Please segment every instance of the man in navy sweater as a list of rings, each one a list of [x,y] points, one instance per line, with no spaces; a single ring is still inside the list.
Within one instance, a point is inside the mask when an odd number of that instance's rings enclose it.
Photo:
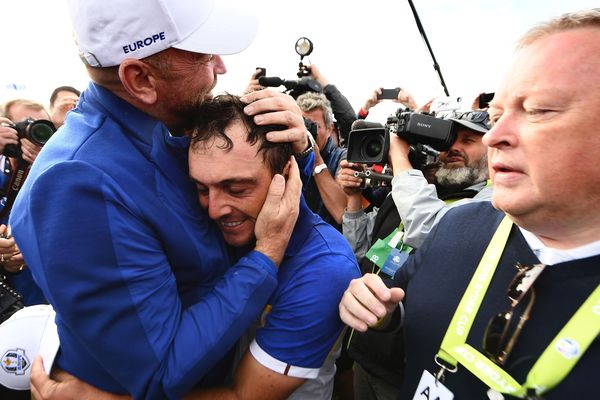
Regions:
[[[489,148],[489,165],[494,188],[492,204],[480,203],[455,208],[444,217],[415,254],[396,274],[390,289],[374,274],[352,282],[340,305],[340,315],[347,324],[361,331],[377,325],[377,329],[394,329],[401,319],[398,304],[403,299],[406,358],[406,371],[401,393],[402,398],[478,399],[491,398],[565,399],[575,395],[579,398],[598,398],[597,361],[600,357],[600,243],[600,171],[597,167],[596,149],[600,148],[600,96],[600,8],[562,16],[532,29],[521,40],[514,66],[492,102],[489,111],[494,126],[482,139]]]

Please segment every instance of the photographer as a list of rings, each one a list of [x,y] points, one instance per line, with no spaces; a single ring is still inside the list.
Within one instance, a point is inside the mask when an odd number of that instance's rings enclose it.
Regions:
[[[312,64],[306,68],[310,72],[309,77],[316,80],[323,87],[323,93],[330,102],[335,121],[334,127],[337,131],[338,145],[345,147],[352,124],[357,118],[357,116],[348,100],[335,85],[331,84],[320,71],[315,64]]]
[[[305,185],[303,192],[310,208],[327,222],[340,231],[342,216],[345,204],[345,194],[335,179],[339,169],[340,161],[346,158],[347,150],[336,145],[331,137],[333,129],[333,117],[331,104],[323,93],[307,92],[297,97],[297,103],[302,111],[304,117],[316,124],[317,128],[315,151],[315,165],[311,180]]]
[[[484,112],[468,112],[455,115],[456,139],[448,151],[440,153],[440,166],[435,174],[436,185],[428,183],[421,171],[413,168],[409,160],[409,144],[396,135],[391,133],[388,160],[393,169],[392,192],[384,201],[381,208],[367,214],[361,207],[360,194],[362,179],[354,176],[354,172],[363,166],[344,161],[338,179],[348,197],[347,208],[343,218],[343,233],[354,249],[364,274],[381,270],[384,275],[393,276],[394,268],[399,268],[413,248],[419,247],[441,214],[449,207],[461,204],[455,200],[474,197],[486,186],[487,172],[486,146],[481,141],[482,134],[488,131],[489,116]],[[401,333],[382,333],[369,331],[364,333],[355,332],[349,346],[349,354],[355,360],[354,377],[355,397],[363,399],[379,399],[396,398],[398,388],[402,381],[403,359],[399,354],[403,354]]]
[[[40,103],[24,99],[15,99],[6,103],[4,107],[6,117],[0,118],[0,148],[3,153],[0,157],[0,165],[2,169],[0,184],[2,224],[8,224],[12,202],[17,192],[12,193],[10,187],[13,176],[22,171],[26,174],[30,166],[36,159],[42,147],[26,137],[19,138],[14,124],[27,120],[37,121],[49,119],[49,115]],[[27,268],[22,255],[10,233],[10,229],[4,225],[0,225],[0,269],[7,277],[7,283],[11,286],[23,297],[22,302],[26,305],[46,303],[46,300],[38,286],[34,282],[31,273]]]

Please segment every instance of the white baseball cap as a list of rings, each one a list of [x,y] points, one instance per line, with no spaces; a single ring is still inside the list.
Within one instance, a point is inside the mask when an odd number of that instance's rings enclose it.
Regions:
[[[49,374],[59,347],[59,339],[55,322],[55,313],[51,305],[35,305],[21,309],[0,325],[0,384],[8,388],[16,390],[29,390],[31,366],[37,353],[41,355],[44,363],[45,371]]]
[[[139,59],[150,56],[171,47],[197,53],[224,55],[237,53],[248,47],[254,38],[258,27],[257,17],[247,7],[248,2],[228,0],[69,0],[68,4],[81,59],[88,65],[94,67],[106,67],[119,65],[126,58]]]

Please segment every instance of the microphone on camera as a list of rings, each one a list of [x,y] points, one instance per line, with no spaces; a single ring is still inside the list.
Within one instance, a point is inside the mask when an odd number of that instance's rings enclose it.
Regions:
[[[270,87],[286,86],[284,87],[288,90],[294,89],[299,86],[299,81],[295,80],[288,80],[282,79],[278,77],[260,77],[258,81],[261,86]]]
[[[282,79],[278,77],[267,77],[263,76],[258,79],[258,81],[261,86],[270,87],[277,87],[283,85],[285,81]]]
[[[270,87],[277,87],[283,85],[288,90],[298,89],[299,90],[305,91],[322,92],[322,88],[320,84],[315,80],[311,78],[307,77],[300,78],[299,80],[288,80],[282,79],[278,77],[261,77],[257,80],[261,86]]]

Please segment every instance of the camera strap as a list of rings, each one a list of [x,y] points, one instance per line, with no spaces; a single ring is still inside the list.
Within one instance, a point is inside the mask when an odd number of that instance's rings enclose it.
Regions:
[[[21,157],[16,158],[6,157],[6,161],[10,163],[10,168],[11,174],[5,197],[6,197],[6,201],[2,210],[0,210],[0,220],[4,219],[7,214],[9,214],[17,195],[22,187],[29,171],[30,164]]]
[[[22,296],[17,293],[14,289],[5,282],[6,278],[4,275],[0,274],[0,323],[4,322],[7,319],[13,314],[24,307],[21,302]]]

